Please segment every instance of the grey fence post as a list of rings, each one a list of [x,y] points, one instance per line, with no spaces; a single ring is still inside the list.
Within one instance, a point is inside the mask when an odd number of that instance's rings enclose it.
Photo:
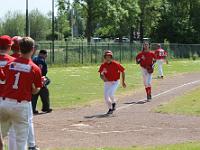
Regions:
[[[65,61],[67,65],[68,63],[68,42],[66,40],[66,52]]]
[[[83,48],[84,44],[83,46],[83,40],[82,42],[82,65],[84,62],[84,46]]]

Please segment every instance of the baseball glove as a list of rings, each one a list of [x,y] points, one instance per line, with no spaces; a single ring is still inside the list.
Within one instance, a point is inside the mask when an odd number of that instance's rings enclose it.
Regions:
[[[153,66],[149,66],[148,68],[147,66],[147,72],[151,74],[154,72],[154,67]]]
[[[42,78],[43,86],[46,87],[51,83],[51,81],[48,77],[44,76]]]

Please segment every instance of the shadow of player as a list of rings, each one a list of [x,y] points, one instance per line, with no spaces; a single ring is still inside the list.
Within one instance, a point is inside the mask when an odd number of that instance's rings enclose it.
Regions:
[[[136,102],[131,102],[123,103],[129,105],[136,104],[140,104],[141,105],[147,103],[147,101],[140,101]]]
[[[84,116],[85,119],[100,118],[104,118],[111,117],[113,115],[105,114],[98,114],[96,115],[88,116]]]

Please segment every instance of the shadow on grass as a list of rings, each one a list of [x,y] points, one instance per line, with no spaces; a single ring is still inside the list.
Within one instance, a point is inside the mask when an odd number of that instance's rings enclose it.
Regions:
[[[113,115],[105,114],[95,114],[97,115],[85,116],[84,117],[85,119],[89,119],[98,118],[107,118],[112,116]]]
[[[140,104],[141,105],[147,103],[147,101],[136,101],[138,102],[135,101],[133,102],[129,102],[123,103],[129,105],[136,104]]]

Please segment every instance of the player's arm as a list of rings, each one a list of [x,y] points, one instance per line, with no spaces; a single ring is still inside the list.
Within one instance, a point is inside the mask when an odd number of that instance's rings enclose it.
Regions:
[[[125,77],[125,71],[123,71],[122,74],[122,85],[125,89],[126,88]]]
[[[107,82],[108,81],[104,74],[102,73],[100,73],[100,78],[105,82]]]
[[[41,88],[38,87],[37,89],[35,85],[36,84],[32,84],[32,94],[34,95],[38,94]]]
[[[2,80],[2,81],[6,79],[5,73],[4,72],[2,68],[0,66],[0,80]]]

